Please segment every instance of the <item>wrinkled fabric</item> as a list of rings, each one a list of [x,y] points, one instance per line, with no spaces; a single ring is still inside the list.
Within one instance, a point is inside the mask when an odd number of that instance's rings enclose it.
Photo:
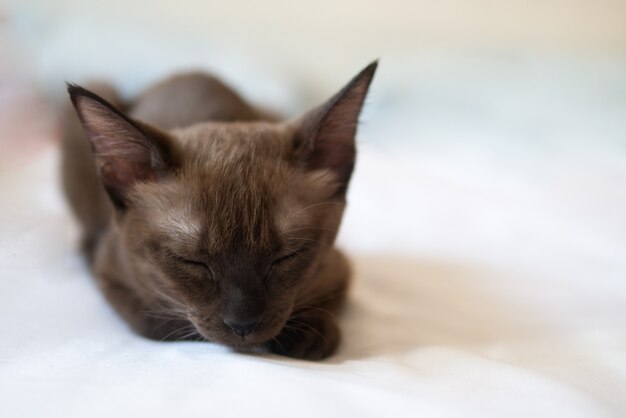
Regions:
[[[57,182],[57,150],[52,146],[2,172],[0,209],[0,417],[228,416],[369,417],[597,417],[626,415],[626,159],[623,154],[554,160],[545,155],[501,155],[492,160],[464,156],[414,152],[404,148],[392,151],[364,145],[361,153],[339,242],[352,256],[355,273],[351,298],[340,320],[345,339],[337,354],[323,362],[299,361],[272,355],[241,355],[215,344],[194,342],[161,343],[135,337],[101,297],[76,249],[77,230],[62,199]]]

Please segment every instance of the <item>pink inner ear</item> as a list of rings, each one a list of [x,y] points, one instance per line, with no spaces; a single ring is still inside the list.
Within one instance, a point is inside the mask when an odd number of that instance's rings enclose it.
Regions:
[[[114,186],[117,188],[122,188],[126,187],[132,183],[138,181],[150,181],[156,179],[156,175],[149,165],[135,164],[120,160],[118,161],[112,161],[103,163],[100,167],[100,174],[110,186]]]
[[[354,165],[356,150],[355,142],[358,120],[371,78],[360,75],[327,104],[324,113],[319,122],[315,134],[313,149],[309,162],[309,166],[314,169],[325,168],[335,171],[338,175],[341,182],[345,183],[349,181]]]
[[[101,179],[111,198],[117,207],[124,207],[127,193],[134,182],[155,180],[158,176],[158,171],[165,169],[165,157],[159,145],[132,121],[120,113],[103,100],[95,96],[83,95],[75,98],[74,102],[92,145],[96,161]]]
[[[102,160],[113,163],[122,162],[129,164],[143,165],[148,166],[153,164],[157,166],[160,162],[158,150],[154,146],[150,146],[149,140],[140,132],[131,127],[131,128],[114,132],[109,132],[103,135],[95,136],[91,139],[96,157]]]
[[[80,114],[88,132],[97,157],[109,161],[120,159],[133,163],[142,164],[149,164],[151,160],[151,155],[156,152],[154,145],[139,128],[124,117],[98,101],[88,98],[82,98],[78,101]]]

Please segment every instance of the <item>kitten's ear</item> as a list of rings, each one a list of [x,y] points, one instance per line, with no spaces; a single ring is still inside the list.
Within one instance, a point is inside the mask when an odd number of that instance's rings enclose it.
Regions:
[[[86,132],[94,153],[94,157],[99,176],[113,203],[119,209],[126,209],[128,202],[128,193],[132,185],[139,181],[153,181],[166,174],[173,164],[173,155],[171,143],[165,134],[150,126],[130,119],[106,101],[97,95],[79,86],[68,84],[68,92],[72,102]]]
[[[338,93],[324,104],[306,114],[299,122],[295,137],[295,150],[296,158],[303,162],[309,170],[328,169],[336,173],[340,187],[338,193],[345,192],[353,170],[356,153],[355,138],[359,116],[371,82],[377,67],[376,61],[366,67],[357,75]]]

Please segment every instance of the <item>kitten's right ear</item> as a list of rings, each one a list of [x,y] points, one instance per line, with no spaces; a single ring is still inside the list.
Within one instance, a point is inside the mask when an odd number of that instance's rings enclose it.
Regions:
[[[130,119],[106,101],[97,95],[77,85],[68,84],[69,95],[93,149],[96,166],[100,178],[114,205],[119,209],[125,209],[128,204],[128,192],[135,183],[141,181],[153,181],[165,175],[173,167],[173,152],[171,142],[165,133],[147,125]]]

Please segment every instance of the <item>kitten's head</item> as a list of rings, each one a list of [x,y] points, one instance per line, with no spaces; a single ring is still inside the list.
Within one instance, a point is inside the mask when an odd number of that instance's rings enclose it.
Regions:
[[[255,122],[216,123],[210,122],[167,132],[128,117],[94,94],[77,86],[69,86],[71,98],[92,144],[96,166],[103,184],[116,210],[115,227],[121,236],[121,246],[139,293],[148,301],[182,313],[205,338],[241,348],[265,342],[276,336],[286,322],[296,304],[303,303],[321,259],[333,244],[345,205],[345,194],[355,161],[355,137],[359,114],[376,67],[373,62],[328,102],[295,120],[281,123]]]

